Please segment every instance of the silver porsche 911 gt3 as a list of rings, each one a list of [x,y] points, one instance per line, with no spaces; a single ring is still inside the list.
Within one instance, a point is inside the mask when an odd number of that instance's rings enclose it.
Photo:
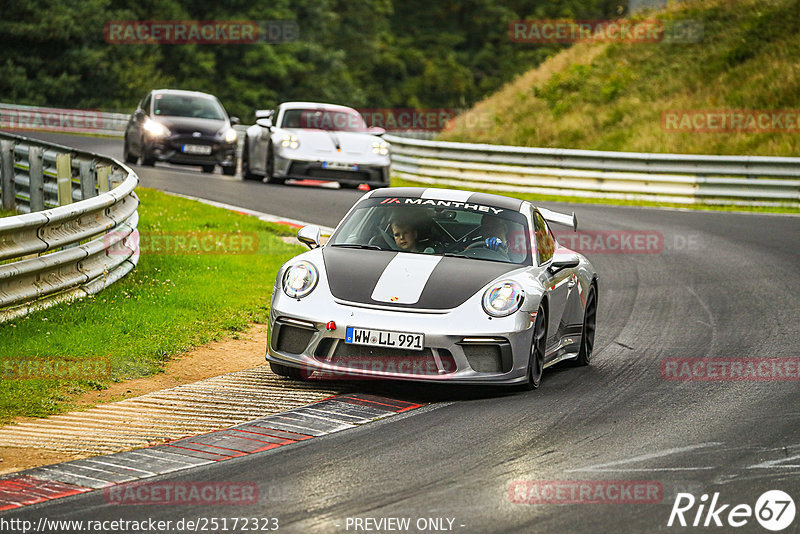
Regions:
[[[311,376],[390,379],[471,384],[521,385],[538,388],[544,368],[566,359],[586,366],[592,355],[596,321],[597,273],[585,257],[559,246],[547,223],[561,223],[577,229],[577,218],[533,206],[529,202],[498,195],[432,188],[383,188],[366,193],[350,210],[323,247],[320,243],[320,229],[310,225],[299,230],[297,238],[311,249],[284,264],[278,273],[272,295],[270,330],[266,359],[277,374],[299,379]]]
[[[385,131],[380,128],[369,128],[360,114],[352,108],[337,105],[307,102],[287,102],[281,104],[274,110],[260,110],[256,112],[257,122],[247,129],[242,155],[242,176],[246,179],[264,179],[271,183],[284,183],[286,179],[314,179],[339,182],[343,186],[356,186],[365,183],[372,187],[389,186],[390,146],[380,137]]]

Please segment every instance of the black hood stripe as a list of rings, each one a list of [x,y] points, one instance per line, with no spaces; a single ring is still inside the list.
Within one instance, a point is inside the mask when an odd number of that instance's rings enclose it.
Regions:
[[[324,247],[323,256],[330,290],[334,297],[343,300],[368,304],[414,309],[452,309],[462,304],[484,286],[496,278],[521,267],[517,264],[474,260],[454,257],[443,257],[431,273],[424,285],[424,289],[417,302],[411,304],[389,303],[372,299],[374,289],[390,262],[397,256],[397,252]]]

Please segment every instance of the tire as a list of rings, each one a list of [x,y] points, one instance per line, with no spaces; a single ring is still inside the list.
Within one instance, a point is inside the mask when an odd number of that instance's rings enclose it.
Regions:
[[[250,169],[248,141],[246,138],[245,141],[242,156],[242,166],[241,173],[244,180],[254,180],[258,178],[258,176],[252,173]]]
[[[202,165],[202,172],[205,173],[209,174],[214,172],[215,166],[215,165],[211,164],[213,165]]]
[[[141,155],[140,153],[141,160],[141,164],[145,166],[154,166],[156,160],[152,156],[148,156],[147,149],[142,141],[141,145]]]
[[[127,137],[125,136],[123,146],[123,159],[126,164],[137,164],[139,157],[131,154],[129,150]]]
[[[270,367],[271,371],[277,375],[289,378],[295,380],[303,380],[302,372],[301,369],[287,366],[273,362],[269,362]]]
[[[585,366],[589,364],[592,358],[596,328],[597,292],[595,285],[591,284],[586,300],[585,310],[581,333],[581,339],[579,352],[577,357],[574,361],[575,365],[581,366]]]
[[[285,179],[278,178],[274,177],[274,154],[273,150],[272,145],[270,145],[267,156],[266,167],[266,175],[264,179],[264,182],[272,184],[284,184]]]
[[[532,340],[527,372],[527,381],[525,385],[525,389],[530,390],[537,389],[540,385],[543,373],[547,334],[547,318],[543,307],[541,305],[537,312]]]
[[[236,173],[236,162],[234,162],[234,164],[230,166],[226,166],[222,167],[222,173],[225,175],[230,176],[234,176]]]

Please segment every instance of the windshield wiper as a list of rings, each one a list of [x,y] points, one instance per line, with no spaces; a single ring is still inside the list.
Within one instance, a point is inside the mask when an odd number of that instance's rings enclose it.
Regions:
[[[448,257],[452,257],[468,259],[483,259],[481,258],[480,258],[469,256],[462,255],[461,253],[447,252],[440,254],[441,256]]]
[[[333,247],[353,248],[375,250],[387,250],[377,245],[369,244],[340,243],[329,245]]]

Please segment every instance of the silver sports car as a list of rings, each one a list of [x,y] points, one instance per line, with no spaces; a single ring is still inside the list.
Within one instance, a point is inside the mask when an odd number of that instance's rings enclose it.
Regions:
[[[298,379],[310,377],[379,378],[434,382],[539,386],[544,368],[566,359],[585,366],[592,356],[597,304],[597,273],[586,258],[557,244],[548,223],[561,223],[577,229],[576,215],[566,215],[535,207],[529,202],[497,195],[433,188],[383,188],[366,193],[350,210],[323,247],[320,243],[320,229],[310,225],[299,230],[297,238],[311,248],[281,266],[271,295],[270,332],[266,358],[275,373]]]
[[[260,110],[256,112],[257,123],[247,129],[242,156],[242,174],[245,179],[264,179],[271,183],[284,183],[286,179],[313,179],[338,182],[343,186],[355,187],[364,183],[372,187],[389,186],[390,145],[380,137],[385,131],[379,128],[368,128],[362,116],[352,108],[337,105],[305,102],[288,102],[279,105],[276,110]]]

